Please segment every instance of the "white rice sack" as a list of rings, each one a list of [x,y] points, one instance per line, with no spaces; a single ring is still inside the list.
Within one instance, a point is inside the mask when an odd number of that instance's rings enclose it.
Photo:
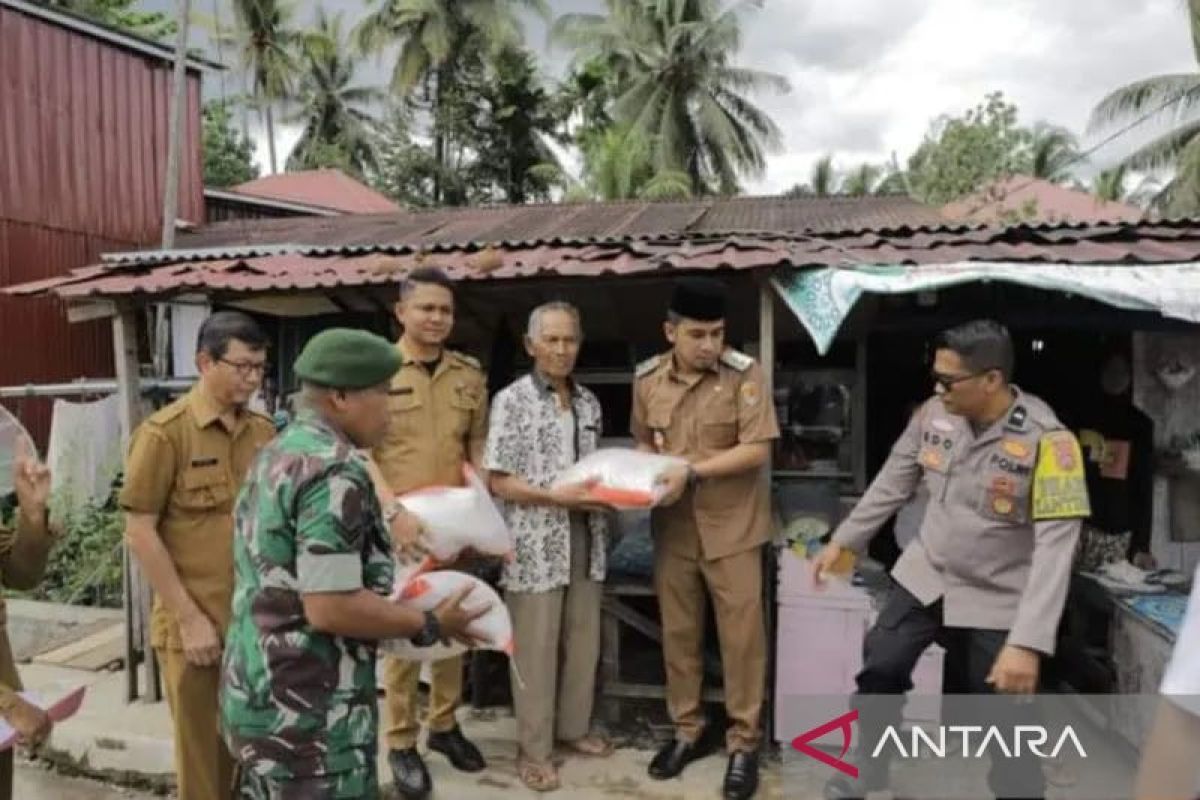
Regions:
[[[425,529],[423,543],[437,562],[446,563],[454,561],[463,550],[469,547],[479,554],[512,558],[514,547],[512,534],[482,480],[469,466],[464,466],[466,485],[462,487],[432,487],[405,494],[399,498],[405,509],[419,518]]]
[[[669,469],[688,463],[681,458],[650,453],[624,448],[604,448],[586,456],[567,470],[552,485],[557,487],[593,481],[591,496],[597,503],[619,509],[651,508],[661,500],[663,491],[659,481]]]
[[[487,611],[468,626],[468,633],[480,642],[480,648],[503,652],[511,656],[513,652],[513,635],[510,615],[500,596],[485,582],[469,574],[453,571],[435,571],[421,574],[397,585],[392,600],[403,606],[422,611],[431,610],[469,585],[473,589],[463,602],[463,607],[470,610],[486,607]],[[450,640],[450,644],[418,648],[405,638],[381,642],[381,651],[409,660],[424,661],[438,661],[461,653],[469,648],[454,640]]]

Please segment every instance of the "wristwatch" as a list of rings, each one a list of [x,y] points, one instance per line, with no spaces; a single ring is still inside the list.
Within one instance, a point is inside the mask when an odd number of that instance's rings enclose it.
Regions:
[[[433,611],[429,610],[424,612],[424,624],[420,631],[410,639],[413,645],[420,647],[428,647],[434,645],[442,639],[440,624],[436,616]]]

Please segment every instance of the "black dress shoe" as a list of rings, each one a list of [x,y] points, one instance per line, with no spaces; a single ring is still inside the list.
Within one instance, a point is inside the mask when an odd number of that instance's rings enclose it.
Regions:
[[[696,742],[690,743],[676,738],[662,746],[650,763],[648,771],[649,776],[656,780],[666,780],[678,776],[688,764],[704,756],[703,737]]]
[[[446,732],[430,732],[428,739],[429,748],[446,756],[454,767],[460,771],[472,773],[483,771],[486,767],[486,762],[478,748],[465,737],[460,728],[456,727]]]
[[[723,784],[723,797],[727,800],[748,800],[754,796],[758,787],[758,756],[755,752],[737,751],[730,756]]]
[[[432,790],[432,781],[422,758],[415,747],[399,750],[393,750],[389,752],[388,760],[393,773],[396,788],[401,797],[407,800],[423,800],[428,797]]]

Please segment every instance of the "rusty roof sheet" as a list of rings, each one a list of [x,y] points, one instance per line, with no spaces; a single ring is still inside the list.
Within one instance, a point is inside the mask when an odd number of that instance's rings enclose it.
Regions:
[[[397,244],[416,245],[490,243],[496,244],[554,240],[577,241],[638,238],[695,233],[786,231],[821,233],[939,226],[947,222],[937,210],[900,196],[851,198],[797,198],[763,197],[710,198],[683,202],[627,202],[476,207],[375,214],[360,214],[331,218],[289,218],[270,220],[234,220],[216,223],[179,237],[179,248],[189,249],[289,243],[332,246]]]
[[[653,238],[578,242],[549,241],[511,244],[419,247],[408,245],[330,247],[297,245],[289,248],[246,248],[244,253],[227,254],[218,249],[165,263],[113,263],[83,268],[64,277],[8,289],[11,294],[27,295],[51,292],[65,299],[167,295],[197,291],[231,294],[320,290],[393,284],[418,265],[437,264],[459,280],[510,280],[553,276],[591,278],[607,275],[630,275],[672,270],[686,271],[794,268],[854,265],[916,265],[974,261],[1085,264],[1150,264],[1200,261],[1200,219],[1150,222],[974,228],[952,227],[903,231],[870,231],[842,234],[751,234],[663,236]]]

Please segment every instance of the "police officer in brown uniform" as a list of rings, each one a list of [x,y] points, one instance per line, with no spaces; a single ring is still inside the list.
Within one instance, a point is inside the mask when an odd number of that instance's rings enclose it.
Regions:
[[[15,516],[7,526],[0,520],[0,581],[6,589],[31,590],[41,581],[56,534],[47,521],[47,506],[50,490],[50,474],[27,449],[28,445],[22,437],[19,441],[13,472],[13,483],[17,499]],[[48,737],[52,724],[45,712],[20,696],[21,682],[16,669],[5,625],[6,615],[3,599],[0,597],[0,717],[17,732],[20,743],[34,749]],[[13,789],[13,748],[0,753],[0,800],[11,800]]]
[[[133,434],[119,503],[126,512],[126,539],[156,594],[151,622],[151,642],[162,669],[163,684],[174,722],[175,762],[180,800],[225,800],[233,792],[233,761],[218,733],[218,692],[223,635],[229,622],[233,584],[232,542],[234,501],[253,458],[276,433],[272,420],[245,407],[262,381],[266,363],[266,338],[255,322],[245,314],[227,311],[213,314],[200,326],[196,362],[201,378],[188,394],[150,416]]]
[[[870,707],[861,713],[862,742],[868,753],[889,725],[899,724],[904,693],[912,688],[911,673],[921,653],[936,639],[946,648],[947,678],[955,691],[977,694],[1031,694],[1037,689],[1041,657],[1054,653],[1056,632],[1068,588],[1073,554],[1083,518],[1089,514],[1083,463],[1078,443],[1046,403],[1008,383],[1014,367],[1013,345],[1006,329],[993,321],[975,321],[944,332],[937,342],[933,378],[937,394],[917,411],[870,488],[813,564],[819,579],[837,563],[845,550],[861,551],[880,528],[924,484],[930,497],[918,537],[905,550],[892,572],[896,585],[864,642],[864,665],[857,677],[856,705]],[[998,797],[1040,798],[1045,790],[1042,771],[1036,758],[1023,758],[1004,765],[994,758],[988,782]],[[854,783],[839,776],[826,785],[826,797],[859,797],[887,786],[889,767],[886,757],[859,759],[860,776]],[[1014,703],[989,706],[1005,717],[992,722],[1020,724],[1022,705]]]
[[[463,468],[466,463],[480,464],[486,440],[488,403],[485,377],[476,359],[443,348],[454,324],[453,282],[439,269],[428,267],[414,270],[402,284],[395,314],[404,330],[398,345],[403,366],[393,379],[390,397],[390,430],[384,442],[372,451],[389,489],[397,495],[433,485],[456,486],[463,484]],[[423,798],[433,789],[429,773],[416,747],[419,725],[417,717],[420,663],[386,657],[383,670],[387,712],[386,740],[397,789],[406,798]],[[487,767],[484,757],[459,729],[455,714],[462,695],[463,663],[461,656],[433,663],[427,723],[429,748],[445,755],[458,770],[477,773]]]
[[[768,487],[764,468],[779,432],[769,389],[754,359],[725,347],[725,287],[719,281],[692,277],[677,282],[664,332],[673,349],[638,366],[633,394],[631,431],[641,449],[681,457],[689,464],[667,476],[665,497],[653,515],[655,546],[655,584],[662,620],[669,711],[677,733],[653,758],[648,773],[655,779],[672,778],[703,753],[704,717],[701,702],[706,588],[712,600],[718,628],[727,712],[731,723],[725,739],[730,758],[724,781],[724,796],[735,800],[751,797],[757,789],[761,710],[764,694],[766,648],[762,596],[761,549],[769,535]]]

